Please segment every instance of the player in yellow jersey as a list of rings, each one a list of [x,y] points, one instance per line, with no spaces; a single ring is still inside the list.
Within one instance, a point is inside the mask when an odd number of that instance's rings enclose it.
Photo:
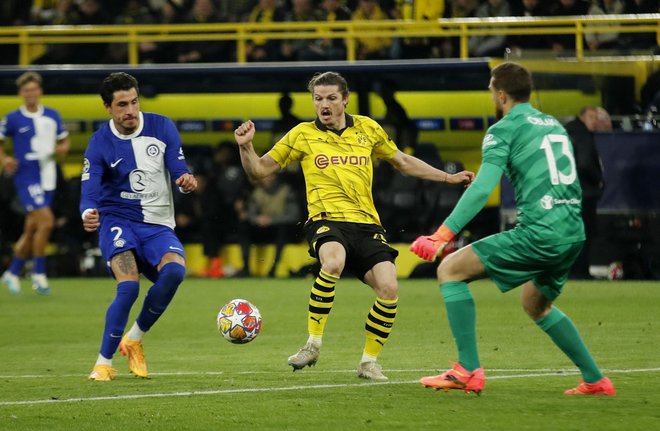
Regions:
[[[304,228],[311,255],[319,259],[321,268],[312,288],[309,303],[308,326],[309,337],[305,347],[288,359],[288,364],[295,370],[314,365],[318,361],[324,328],[334,301],[335,286],[345,268],[349,268],[365,283],[375,291],[377,298],[367,317],[366,324],[366,343],[358,368],[358,376],[366,379],[387,380],[376,360],[392,329],[397,309],[398,287],[394,262],[398,252],[389,246],[372,198],[373,158],[384,159],[404,174],[428,180],[456,184],[469,184],[474,178],[473,172],[463,171],[452,175],[437,169],[416,158],[401,152],[377,123],[368,117],[346,114],[345,109],[349,99],[349,92],[346,80],[336,72],[325,72],[314,76],[307,86],[312,94],[317,117],[314,121],[302,123],[292,129],[267,153],[260,158],[255,152],[252,143],[256,128],[250,120],[235,129],[235,138],[239,146],[242,164],[249,177],[255,181],[286,167],[292,161],[300,161],[305,178],[309,217]]]

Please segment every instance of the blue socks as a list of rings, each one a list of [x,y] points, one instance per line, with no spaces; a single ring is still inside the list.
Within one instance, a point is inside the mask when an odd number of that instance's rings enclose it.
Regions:
[[[11,263],[8,269],[9,272],[17,276],[21,276],[20,275],[25,263],[25,259],[20,258],[16,256],[13,256]]]
[[[104,332],[100,351],[101,355],[108,359],[112,358],[121,340],[126,325],[128,320],[130,310],[138,296],[139,290],[139,283],[135,281],[118,282],[116,296],[114,300],[107,310]]]
[[[45,274],[46,272],[46,258],[45,256],[35,257],[37,256],[33,257],[33,273],[38,274]]]
[[[171,262],[161,268],[157,281],[149,290],[144,302],[143,307],[136,321],[140,329],[146,333],[166,309],[184,278],[185,274],[185,267],[177,263]]]
[[[144,301],[142,310],[138,316],[136,322],[141,330],[147,332],[165,310],[172,299],[185,274],[185,268],[177,263],[168,263],[162,267],[156,282],[150,289]],[[113,302],[107,310],[105,328],[100,352],[103,357],[111,359],[118,347],[125,330],[130,311],[139,294],[139,281],[126,281],[117,284],[117,293]]]

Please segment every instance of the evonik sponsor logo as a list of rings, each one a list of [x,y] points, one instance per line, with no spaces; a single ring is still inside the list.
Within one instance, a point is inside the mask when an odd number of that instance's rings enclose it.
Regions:
[[[350,155],[342,156],[338,155],[332,156],[328,156],[324,154],[320,154],[315,157],[314,161],[316,166],[320,169],[324,169],[331,165],[350,165],[354,166],[365,165],[369,165],[370,161],[370,157],[366,156],[362,156]]]

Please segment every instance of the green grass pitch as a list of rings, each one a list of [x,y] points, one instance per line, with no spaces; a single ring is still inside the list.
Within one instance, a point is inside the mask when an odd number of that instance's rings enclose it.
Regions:
[[[487,370],[487,387],[481,396],[455,391],[445,393],[423,388],[417,381],[421,377],[447,368],[456,354],[437,284],[434,280],[401,280],[399,310],[393,333],[380,358],[389,382],[382,384],[357,379],[355,371],[364,342],[364,320],[375,298],[369,288],[352,279],[340,280],[319,363],[294,374],[285,362],[306,340],[306,313],[311,280],[233,279],[210,280],[186,279],[167,312],[144,339],[151,379],[141,380],[128,375],[126,360],[118,353],[113,361],[119,373],[115,381],[106,383],[86,381],[98,353],[106,308],[115,294],[111,279],[54,279],[52,297],[38,297],[24,283],[22,295],[13,298],[4,288],[0,293],[0,430],[364,430],[411,430],[434,429],[463,430],[656,430],[660,425],[660,284],[636,282],[569,282],[556,304],[574,320],[597,361],[619,390],[616,397],[570,397],[562,394],[579,380],[575,367],[522,312],[516,290],[503,296],[489,280],[471,284],[478,310],[478,335],[482,364]],[[225,341],[217,331],[215,317],[221,305],[232,298],[246,298],[259,307],[264,320],[262,333],[251,344],[235,345]],[[133,322],[149,283],[142,281],[141,294],[128,323]]]

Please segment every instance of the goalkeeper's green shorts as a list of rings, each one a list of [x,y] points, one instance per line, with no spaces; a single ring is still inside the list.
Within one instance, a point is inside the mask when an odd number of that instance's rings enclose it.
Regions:
[[[559,245],[540,244],[530,241],[523,229],[517,228],[487,237],[472,244],[473,249],[484,265],[487,273],[502,292],[506,292],[519,286],[531,280],[547,299],[553,300],[559,295],[568,277],[569,272],[583,247],[584,241]]]

